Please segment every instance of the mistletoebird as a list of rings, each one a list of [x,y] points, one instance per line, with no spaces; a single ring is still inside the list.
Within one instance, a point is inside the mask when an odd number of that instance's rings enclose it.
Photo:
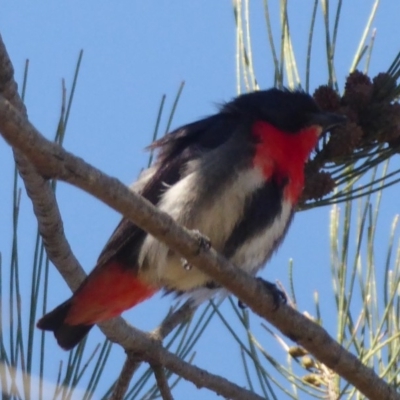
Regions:
[[[304,167],[321,134],[344,121],[344,116],[321,111],[311,96],[301,91],[280,90],[275,88],[241,95],[222,106],[217,114],[180,127],[148,146],[158,154],[153,165],[143,172],[131,188],[188,229],[197,230],[210,239],[211,245],[235,266],[253,275],[263,266],[282,241],[293,218],[294,210],[304,186]],[[122,218],[100,255],[96,265],[72,297],[41,318],[36,325],[41,329],[53,331],[60,346],[70,350],[82,340],[94,324],[114,317],[150,297],[159,290],[206,298],[223,289],[208,276],[197,268],[184,265],[180,256],[126,218]]]

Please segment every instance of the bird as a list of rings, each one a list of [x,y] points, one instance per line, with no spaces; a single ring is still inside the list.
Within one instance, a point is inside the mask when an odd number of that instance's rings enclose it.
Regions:
[[[283,240],[293,219],[295,209],[304,187],[304,168],[321,135],[345,121],[342,115],[322,111],[310,95],[301,90],[271,88],[243,94],[221,105],[217,113],[180,127],[153,142],[148,149],[157,153],[154,163],[142,172],[131,188],[186,228],[198,231],[209,240],[213,248],[229,260],[234,266],[254,275],[267,262]],[[211,297],[224,288],[200,270],[183,262],[180,256],[124,216],[103,249],[94,268],[71,297],[37,321],[37,328],[52,332],[61,348],[69,351],[80,342],[94,325],[119,315],[124,311],[142,302],[161,290],[179,295],[185,294],[194,299]]]

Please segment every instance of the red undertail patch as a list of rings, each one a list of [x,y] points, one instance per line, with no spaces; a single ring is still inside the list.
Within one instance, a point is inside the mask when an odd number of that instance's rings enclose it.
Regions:
[[[152,296],[158,289],[150,286],[142,281],[128,268],[116,262],[113,262],[103,266],[89,276],[87,280],[73,296],[71,307],[64,322],[70,325],[89,324],[94,324],[111,318],[119,315],[124,311],[130,308]]]

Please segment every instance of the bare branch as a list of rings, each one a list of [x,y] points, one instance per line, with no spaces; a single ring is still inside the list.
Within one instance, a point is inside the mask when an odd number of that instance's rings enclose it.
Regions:
[[[188,301],[175,311],[170,313],[165,317],[160,326],[155,329],[151,332],[152,335],[155,339],[162,340],[177,326],[181,323],[189,321],[196,309],[196,308],[191,301]]]
[[[168,314],[157,328],[149,334],[156,340],[162,341],[167,336],[181,323],[189,320],[192,316],[196,308],[193,306],[192,302],[188,301],[175,311]],[[112,400],[115,400],[121,398],[128,388],[129,383],[137,369],[141,363],[141,361],[134,352],[129,352],[119,377],[115,385],[113,396],[115,396],[117,392],[120,397],[112,397]]]
[[[14,79],[14,70],[6,49],[3,41],[1,35],[0,36],[0,93],[12,103],[19,111],[23,116],[27,117],[26,108],[21,99],[18,93],[18,88],[16,83]]]
[[[188,301],[175,311],[168,314],[157,328],[150,333],[154,339],[162,341],[177,325],[190,319],[196,309],[193,307],[192,302]],[[133,352],[129,352],[123,366],[122,370],[114,387],[111,399],[112,400],[122,399],[127,390],[130,382],[134,374],[140,365],[142,360],[138,355]]]
[[[163,400],[174,400],[169,387],[164,368],[161,366],[152,364],[151,367],[153,370],[160,393]]]
[[[163,348],[160,341],[154,339],[148,334],[142,332],[131,326],[121,318],[115,318],[106,322],[99,324],[100,328],[111,341],[119,343],[128,352],[132,352],[150,364],[154,364],[161,365],[187,380],[193,382],[197,388],[207,388],[222,396],[231,399],[263,400],[256,394],[244,389],[222,377],[212,374],[202,369],[185,362],[176,355]]]
[[[142,358],[138,357],[136,353],[129,353],[126,360],[124,364],[120,375],[114,387],[113,392],[109,400],[122,400],[127,391],[132,378],[134,374],[140,366],[142,362]]]

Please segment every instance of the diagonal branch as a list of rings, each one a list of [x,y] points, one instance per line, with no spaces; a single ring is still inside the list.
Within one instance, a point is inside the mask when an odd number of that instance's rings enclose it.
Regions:
[[[118,180],[110,177],[46,139],[5,99],[0,97],[0,130],[6,140],[14,147],[20,150],[36,167],[42,175],[68,182],[92,194],[130,219],[141,228],[145,230],[183,256],[190,264],[194,265],[227,288],[258,314],[274,325],[284,334],[305,348],[320,361],[346,379],[365,395],[372,399],[400,399],[400,395],[376,375],[374,371],[363,365],[360,361],[331,338],[325,330],[288,306],[283,304],[276,310],[271,293],[266,293],[263,284],[232,265],[212,248],[208,250],[201,247],[196,237],[186,229],[177,225],[169,215],[161,212],[150,203],[137,194],[132,192]],[[163,365],[172,370],[171,355],[161,348],[159,352],[150,355],[145,348],[143,356],[146,361]],[[106,333],[126,349],[138,348],[129,337],[124,337],[121,330],[116,337],[108,329],[114,324],[110,322],[101,326]],[[182,376],[186,376],[187,370],[181,370]]]
[[[150,366],[153,370],[160,393],[163,400],[174,400],[169,387],[164,368],[161,366],[154,364]]]
[[[127,391],[132,378],[134,374],[138,369],[143,361],[141,357],[136,354],[128,354],[127,356],[120,374],[113,388],[111,398],[110,396],[109,400],[119,400],[123,399]]]

